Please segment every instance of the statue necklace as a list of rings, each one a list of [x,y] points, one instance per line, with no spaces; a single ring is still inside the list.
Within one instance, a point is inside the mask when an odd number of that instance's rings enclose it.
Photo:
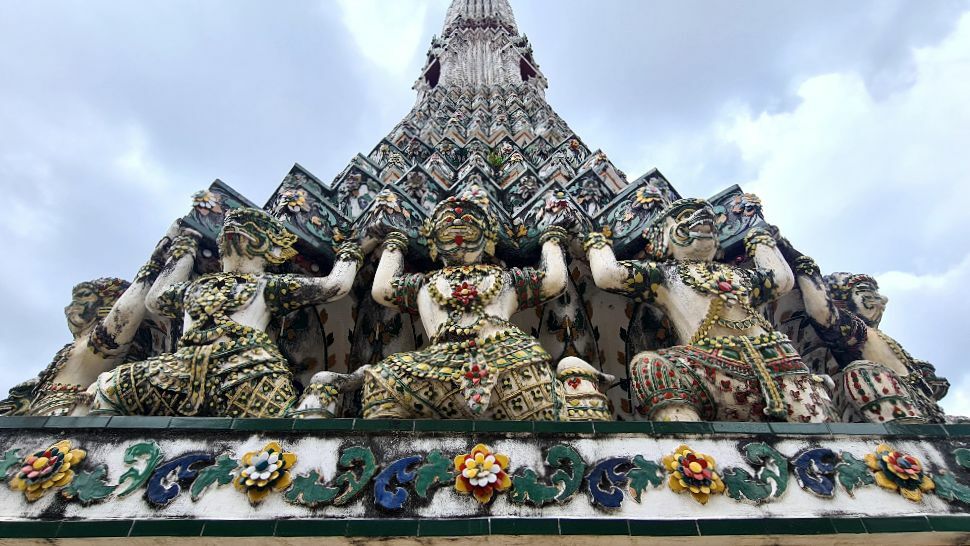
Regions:
[[[492,301],[502,288],[502,271],[499,267],[491,265],[476,264],[467,266],[447,267],[431,275],[428,285],[429,295],[440,306],[448,310],[448,320],[442,324],[434,338],[438,339],[441,335],[447,333],[463,337],[474,334],[481,330],[487,317],[484,312],[484,307]],[[438,289],[438,281],[442,278],[447,279],[452,294],[447,296]],[[466,312],[471,312],[476,318],[471,324],[464,325],[460,322]],[[481,283],[490,276],[494,277],[492,282],[486,289],[481,289]]]

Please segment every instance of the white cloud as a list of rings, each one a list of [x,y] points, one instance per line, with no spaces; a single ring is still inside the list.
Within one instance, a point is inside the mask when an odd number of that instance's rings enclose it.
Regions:
[[[389,2],[385,0],[337,0],[342,13],[342,22],[352,36],[363,56],[385,71],[397,77],[410,77],[411,60],[420,48],[424,47],[424,24],[429,5],[427,1],[413,0]]]
[[[680,187],[714,189],[698,178],[718,148],[734,147],[742,160],[741,171],[753,174],[737,183],[763,197],[767,218],[780,226],[789,238],[831,268],[886,267],[890,262],[908,268],[927,257],[917,251],[922,244],[959,231],[962,224],[963,195],[970,184],[970,154],[965,153],[970,134],[970,36],[970,14],[965,14],[952,34],[935,47],[915,50],[914,84],[877,101],[869,92],[861,75],[854,71],[815,75],[797,84],[798,105],[784,113],[752,112],[743,104],[725,105],[723,115],[703,134],[680,138],[646,154]],[[857,251],[866,247],[869,256]]]

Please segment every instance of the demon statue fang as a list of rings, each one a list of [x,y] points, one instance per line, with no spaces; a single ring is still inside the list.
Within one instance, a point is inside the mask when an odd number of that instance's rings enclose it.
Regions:
[[[944,422],[944,413],[936,402],[945,396],[949,387],[948,380],[936,376],[934,367],[927,362],[913,358],[901,345],[878,328],[888,299],[880,294],[875,279],[863,274],[836,273],[823,277],[814,261],[808,256],[799,256],[787,245],[782,245],[787,258],[791,259],[808,317],[820,339],[831,350],[835,368],[827,370],[835,382],[835,400],[844,420],[850,422]]]
[[[223,271],[189,280],[196,257],[198,234],[187,230],[173,243],[167,263],[147,296],[146,307],[160,315],[183,320],[183,332],[177,352],[119,366],[112,371],[102,374],[91,388],[95,396],[92,413],[134,415],[277,417],[288,415],[297,398],[287,362],[265,330],[272,316],[285,314],[301,307],[335,300],[348,294],[362,258],[355,244],[338,249],[336,262],[330,274],[321,278],[266,273],[267,266],[281,264],[297,253],[292,247],[296,239],[279,221],[259,209],[243,208],[227,212],[218,240]]]
[[[403,267],[407,241],[401,232],[387,234],[371,293],[379,303],[420,317],[432,343],[424,349],[392,355],[365,371],[363,398],[364,418],[428,418],[502,420],[566,420],[563,388],[551,367],[551,357],[534,338],[508,322],[517,310],[535,306],[564,293],[567,273],[562,246],[566,241],[566,229],[554,225],[543,234],[540,268],[506,268],[482,262],[484,257],[493,255],[499,227],[485,192],[473,185],[465,193],[439,202],[425,228],[432,256],[444,261],[444,267],[429,274],[405,274]]]
[[[823,378],[811,374],[788,339],[763,317],[756,307],[791,290],[794,282],[791,270],[776,247],[775,238],[765,230],[749,230],[745,246],[755,267],[748,269],[713,261],[719,247],[714,213],[708,201],[683,198],[670,204],[653,219],[645,234],[647,240],[646,253],[656,261],[617,260],[607,238],[599,232],[587,236],[586,247],[595,284],[601,288],[648,302],[662,310],[669,318],[682,344],[673,347],[640,353],[633,358],[629,367],[634,404],[642,418],[654,420],[683,420],[827,422],[835,418]]]

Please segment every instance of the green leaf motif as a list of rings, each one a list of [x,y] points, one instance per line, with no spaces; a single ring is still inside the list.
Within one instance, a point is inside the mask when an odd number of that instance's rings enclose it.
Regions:
[[[850,453],[842,451],[840,455],[841,462],[836,467],[836,471],[838,476],[838,480],[849,495],[853,496],[854,489],[862,486],[874,484],[875,480],[866,463],[857,459]]]
[[[542,506],[554,501],[560,490],[555,486],[540,483],[539,478],[535,471],[530,468],[525,468],[521,473],[511,477],[513,487],[509,495],[509,500],[515,504],[530,504],[536,506]]]
[[[119,479],[118,487],[127,480],[131,480],[127,488],[120,492],[117,496],[122,497],[141,487],[149,478],[157,466],[162,460],[163,456],[161,448],[153,440],[132,445],[127,448],[124,454],[124,462],[129,465],[133,465],[141,458],[145,458],[145,466],[140,470],[133,466],[123,473]]]
[[[285,501],[295,504],[314,507],[327,503],[333,500],[339,492],[339,489],[325,486],[321,479],[321,477],[314,469],[308,473],[297,476],[294,480],[292,485],[283,495]]]
[[[371,449],[366,447],[356,446],[343,451],[338,462],[338,468],[346,470],[334,478],[334,485],[344,490],[334,501],[334,505],[339,506],[345,505],[356,497],[376,474],[377,468],[375,457]]]
[[[425,462],[417,468],[414,485],[416,494],[423,499],[427,499],[431,487],[437,483],[441,486],[453,483],[456,476],[453,470],[453,461],[444,456],[440,451],[436,449],[430,452],[425,459]]]
[[[970,469],[970,449],[964,448],[956,448],[952,453],[954,456],[957,463],[962,467]]]
[[[937,474],[932,477],[936,488],[932,491],[939,497],[948,501],[959,501],[966,504],[970,504],[970,487],[958,482],[951,473]]]
[[[640,504],[642,493],[646,490],[648,486],[657,487],[663,483],[665,473],[662,465],[654,461],[648,461],[641,455],[637,455],[633,460],[634,467],[627,473],[628,485],[635,501]]]
[[[213,465],[203,468],[192,483],[190,490],[191,498],[194,501],[198,500],[208,487],[213,484],[226,485],[233,481],[234,477],[232,473],[238,465],[237,461],[225,454],[218,457]]]
[[[107,485],[105,481],[107,470],[107,466],[103,464],[94,468],[91,472],[83,471],[76,472],[74,479],[60,492],[67,499],[76,498],[83,504],[87,504],[104,499],[111,495],[119,485]]]
[[[786,490],[789,477],[787,459],[776,450],[762,442],[748,444],[743,448],[746,461],[757,469],[754,475],[741,468],[729,468],[724,470],[723,479],[728,495],[735,500],[748,500],[758,502],[763,501],[771,497],[779,498]]]
[[[546,464],[555,471],[549,478],[550,484],[543,483],[535,471],[527,468],[520,473],[512,477],[513,489],[510,494],[511,503],[528,504],[535,506],[543,506],[554,501],[563,502],[572,497],[580,489],[586,470],[586,464],[579,453],[569,445],[558,444],[550,448],[546,458]]]
[[[5,452],[0,460],[0,482],[4,482],[7,481],[10,469],[19,467],[22,461],[19,448],[13,448]]]

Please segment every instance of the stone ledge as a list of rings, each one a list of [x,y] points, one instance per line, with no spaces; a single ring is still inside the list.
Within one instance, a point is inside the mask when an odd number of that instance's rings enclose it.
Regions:
[[[420,420],[310,419],[242,419],[198,417],[145,417],[133,416],[43,417],[27,416],[23,417],[0,417],[0,429],[30,430],[35,429],[108,429],[161,430],[165,429],[276,432],[285,431],[432,432],[493,432],[567,435],[634,434],[660,436],[727,434],[790,436],[889,436],[915,438],[970,438],[970,423],[952,424],[916,424],[838,423],[820,424],[725,422],[557,422],[523,421]]]
[[[855,535],[864,540],[860,535],[892,533],[970,533],[970,516],[919,516],[888,518],[756,518],[709,520],[669,520],[538,518],[480,518],[425,520],[413,519],[315,519],[245,520],[183,519],[173,520],[85,520],[0,522],[0,538],[34,538],[45,539],[99,537],[294,537],[335,536],[354,537],[521,536],[525,535],[582,536],[612,535],[631,536],[676,537],[779,535],[816,536],[823,535]]]

